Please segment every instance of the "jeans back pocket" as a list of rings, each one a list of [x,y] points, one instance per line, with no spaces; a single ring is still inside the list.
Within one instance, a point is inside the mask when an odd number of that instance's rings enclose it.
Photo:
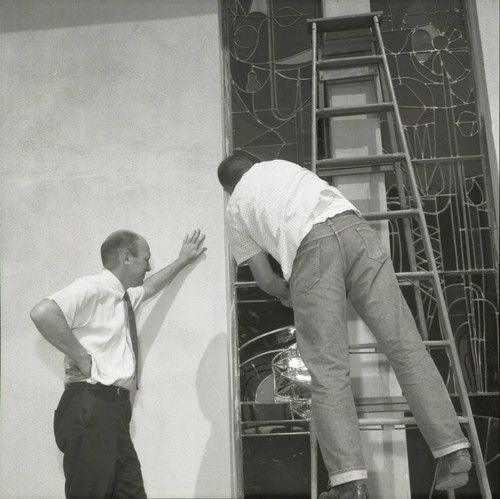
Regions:
[[[292,274],[291,285],[295,290],[307,292],[311,290],[320,280],[320,242],[315,242],[303,249],[299,250],[294,262]]]
[[[367,226],[357,227],[356,230],[362,240],[367,252],[369,258],[379,262],[379,263],[383,263],[389,256],[384,248],[381,243],[379,238],[375,232],[371,227]]]

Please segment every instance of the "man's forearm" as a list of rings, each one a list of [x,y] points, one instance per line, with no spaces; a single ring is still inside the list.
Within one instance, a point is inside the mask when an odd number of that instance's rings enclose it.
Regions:
[[[145,290],[145,294],[144,299],[147,299],[153,296],[166,286],[170,284],[180,271],[190,263],[189,259],[178,257],[174,262],[147,278],[144,282],[143,286]]]
[[[198,229],[189,234],[185,235],[182,246],[177,259],[169,265],[165,267],[145,280],[143,284],[145,291],[144,300],[150,298],[156,294],[171,282],[183,268],[197,260],[207,249],[202,246],[206,236]]]
[[[284,279],[275,274],[268,276],[265,280],[257,281],[257,283],[262,290],[271,295],[277,297],[281,299],[286,299],[290,297],[290,292],[287,283]]]
[[[78,366],[87,366],[90,361],[90,357],[86,351],[72,333],[61,310],[57,304],[48,299],[44,299],[32,309],[30,316],[38,330],[47,341],[60,351],[75,361]]]
[[[261,252],[256,254],[248,260],[248,264],[257,283],[260,288],[267,293],[278,298],[288,300],[290,297],[290,293],[287,282],[284,279],[274,272],[270,265],[268,254],[264,252]]]

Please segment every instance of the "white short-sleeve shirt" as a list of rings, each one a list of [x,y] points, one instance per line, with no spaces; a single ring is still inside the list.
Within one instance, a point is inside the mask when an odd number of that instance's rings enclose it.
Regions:
[[[125,290],[116,276],[106,268],[100,274],[82,277],[76,280],[68,286],[48,297],[60,307],[73,334],[92,358],[92,376],[88,379],[68,374],[68,370],[71,366],[72,360],[66,356],[64,362],[66,373],[65,383],[77,381],[86,381],[93,384],[100,383],[107,385],[130,386],[134,378],[135,368],[135,359],[130,337],[127,308],[124,298]],[[144,298],[144,288],[140,286],[126,290],[135,312]]]
[[[289,280],[295,256],[302,240],[314,225],[345,211],[352,210],[359,212],[339,191],[310,171],[286,160],[274,160],[255,164],[245,173],[236,186],[227,205],[226,214],[231,250],[238,265],[263,251],[271,255],[280,263],[285,280]]]

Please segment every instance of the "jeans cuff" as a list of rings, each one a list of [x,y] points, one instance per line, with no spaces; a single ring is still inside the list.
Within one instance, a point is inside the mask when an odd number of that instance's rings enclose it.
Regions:
[[[362,468],[358,468],[356,469],[342,470],[329,475],[329,486],[334,487],[340,485],[344,483],[349,482],[356,480],[367,480],[367,473],[366,469]]]
[[[437,459],[457,451],[461,449],[470,448],[470,443],[465,439],[447,445],[446,447],[440,447],[442,448],[432,450],[433,457]]]

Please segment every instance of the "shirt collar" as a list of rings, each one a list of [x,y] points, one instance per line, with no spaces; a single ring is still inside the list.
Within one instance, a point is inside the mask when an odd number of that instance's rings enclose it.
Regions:
[[[123,286],[119,279],[110,271],[107,269],[103,269],[102,274],[101,274],[103,278],[113,289],[121,298],[123,298],[126,292],[126,291]]]

